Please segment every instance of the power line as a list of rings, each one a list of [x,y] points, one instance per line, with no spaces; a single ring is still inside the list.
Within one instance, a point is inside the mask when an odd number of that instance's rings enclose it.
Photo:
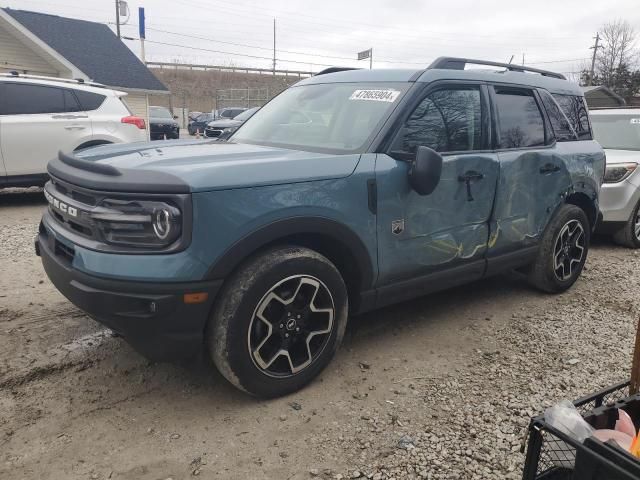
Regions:
[[[190,46],[164,42],[154,41],[146,39],[146,43],[151,43],[160,45],[178,47],[193,50],[203,51],[222,54],[252,58],[268,60],[272,61],[274,59],[271,57],[261,56],[231,52]],[[311,64],[319,66],[327,66],[325,67],[335,66],[332,64],[323,64],[315,62],[305,61],[300,61],[285,59],[277,59],[284,62],[303,64]]]

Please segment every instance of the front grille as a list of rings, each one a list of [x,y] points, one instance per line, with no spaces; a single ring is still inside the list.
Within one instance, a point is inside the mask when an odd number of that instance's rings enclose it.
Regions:
[[[205,132],[205,136],[217,138],[218,137],[222,134],[222,130],[214,129],[206,129]]]
[[[72,185],[55,178],[52,178],[51,182],[45,188],[45,192],[51,195],[56,199],[75,209],[76,215],[71,215],[68,210],[64,211],[59,208],[55,208],[50,201],[49,208],[49,212],[57,224],[74,233],[89,239],[97,239],[94,222],[90,218],[87,212],[96,207],[103,196],[95,192]]]

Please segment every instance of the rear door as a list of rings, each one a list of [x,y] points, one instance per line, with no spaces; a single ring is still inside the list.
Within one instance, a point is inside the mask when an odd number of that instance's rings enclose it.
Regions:
[[[86,138],[91,136],[91,125],[87,114],[81,110],[78,101],[71,90],[59,87],[26,83],[3,83],[4,92],[0,99],[0,118],[2,122],[2,141],[1,146],[7,176],[26,175],[46,173],[46,164],[56,156],[58,151],[73,151]]]
[[[491,269],[492,259],[513,252],[535,248],[547,225],[571,184],[571,178],[564,160],[556,146],[555,138],[545,118],[541,97],[535,89],[495,85],[492,89],[492,98],[495,109],[495,117],[500,175],[492,224],[489,254],[489,265]]]

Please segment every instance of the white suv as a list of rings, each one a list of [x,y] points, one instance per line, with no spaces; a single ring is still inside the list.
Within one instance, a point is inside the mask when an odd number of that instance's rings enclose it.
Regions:
[[[76,80],[31,76],[11,73],[0,75],[0,187],[43,185],[47,179],[47,163],[58,155],[58,151],[69,152],[101,144],[146,141],[147,137],[146,125],[143,118],[134,116],[123,101],[126,93],[109,89],[97,84],[91,84]]]

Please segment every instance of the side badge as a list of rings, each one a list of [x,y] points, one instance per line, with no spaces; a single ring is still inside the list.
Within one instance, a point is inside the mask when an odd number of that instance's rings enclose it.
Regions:
[[[393,234],[395,235],[399,235],[403,232],[405,228],[404,219],[399,219],[401,220],[396,220],[392,221],[391,228]]]

